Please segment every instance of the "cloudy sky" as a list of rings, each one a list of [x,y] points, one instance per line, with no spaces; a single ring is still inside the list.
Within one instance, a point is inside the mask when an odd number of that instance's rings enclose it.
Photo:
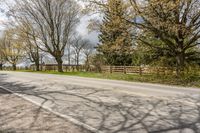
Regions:
[[[97,32],[88,32],[87,25],[88,27],[89,21],[90,19],[94,17],[92,16],[85,16],[80,19],[80,23],[77,28],[77,30],[80,34],[81,35],[85,38],[89,39],[95,46],[98,41],[98,36]],[[5,28],[4,24],[2,23],[6,23],[7,19],[5,12],[6,8],[7,7],[3,4],[1,4],[0,13],[0,28],[1,34],[2,32]],[[83,4],[82,1],[81,4]],[[9,0],[11,1],[13,0]]]
[[[88,17],[90,16],[83,16],[85,17],[81,18],[81,21],[78,27],[77,26],[77,31],[84,37],[88,39],[93,43],[97,43],[98,41],[98,36],[97,32],[89,32],[87,28],[87,27],[89,23],[89,21],[92,17],[93,16]]]

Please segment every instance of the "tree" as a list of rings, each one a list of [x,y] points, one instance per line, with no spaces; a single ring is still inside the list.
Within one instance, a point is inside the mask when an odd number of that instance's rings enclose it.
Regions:
[[[94,47],[91,42],[87,41],[89,42],[84,46],[83,51],[83,53],[85,57],[85,61],[86,71],[89,71],[90,67],[90,59],[92,55],[94,52]]]
[[[125,5],[122,0],[107,0],[109,1],[105,4],[107,5],[104,11],[104,15],[102,24],[100,26],[100,33],[99,38],[100,42],[98,47],[98,51],[102,53],[105,57],[107,59],[107,63],[111,65],[130,65],[131,63],[131,53],[133,48],[132,31],[132,25],[131,25],[121,18],[128,16],[126,13],[127,9]]]
[[[38,38],[30,24],[26,23],[26,25],[24,22],[24,25],[18,26],[19,32],[17,33],[21,40],[23,40],[24,43],[23,48],[27,56],[26,58],[28,59],[35,64],[36,68],[36,71],[40,71],[40,63],[41,51],[38,46],[39,46],[39,42],[37,41],[37,37]]]
[[[67,55],[68,65],[71,65],[71,49],[72,45],[71,47],[72,44],[70,44],[74,42],[70,42],[67,46]]]
[[[24,55],[24,51],[22,47],[23,47],[23,43],[20,39],[18,35],[17,37],[17,33],[16,35],[15,33],[17,29],[9,29],[5,31],[4,36],[1,43],[1,47],[2,53],[6,61],[10,63],[10,65],[11,63],[14,71],[17,69],[16,66],[18,62],[19,62],[21,58],[22,59]]]
[[[40,50],[37,45],[34,44],[34,42],[30,41],[27,37],[24,48],[26,52],[27,56],[28,59],[35,64],[36,68],[36,71],[40,71],[40,58],[41,58],[40,54]]]
[[[176,65],[177,71],[177,75],[180,75],[181,71],[183,71],[186,64],[186,60],[198,52],[194,49],[199,45],[200,35],[200,0],[175,0],[171,1],[167,0],[149,0],[142,4],[136,0],[129,0],[135,16],[135,20],[125,19],[129,22],[135,26],[140,30],[140,35],[136,36],[138,40],[154,49],[161,52],[165,55],[169,57],[174,57]],[[155,39],[162,42],[160,43],[153,43]],[[149,38],[149,34],[152,36]]]
[[[31,22],[33,30],[35,31],[38,36],[37,41],[39,41],[41,45],[38,45],[38,48],[43,51],[49,53],[54,57],[58,64],[58,70],[59,72],[63,72],[62,67],[63,62],[62,58],[65,52],[66,45],[68,44],[72,34],[74,32],[75,28],[75,27],[79,21],[79,14],[80,10],[79,6],[75,1],[69,0],[31,0],[33,1],[27,0],[16,0],[17,6],[14,14],[15,18],[18,18],[22,20],[28,20],[28,22]]]
[[[84,48],[89,42],[88,40],[84,39],[80,36],[75,36],[73,42],[72,47],[75,54],[75,61],[77,66],[81,65],[80,64],[80,55]]]
[[[94,65],[96,72],[102,72],[102,66],[106,64],[105,58],[102,54],[98,53],[94,53],[96,54],[91,55],[90,60],[91,64]]]
[[[0,50],[0,70],[3,70],[3,65],[6,63],[5,56],[4,57],[3,50],[2,49]],[[0,47],[2,47],[0,46]],[[1,40],[2,41],[2,40]],[[2,42],[1,43],[2,43]]]

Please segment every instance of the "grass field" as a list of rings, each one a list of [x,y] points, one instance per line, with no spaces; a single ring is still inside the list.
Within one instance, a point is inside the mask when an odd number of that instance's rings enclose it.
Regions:
[[[54,71],[42,71],[38,72],[32,71],[20,71],[23,72],[30,72],[46,74],[53,74],[62,75],[75,76],[93,78],[107,79],[120,80],[136,82],[157,83],[161,84],[174,85],[190,87],[199,87],[200,89],[200,76],[196,75],[191,75],[183,76],[180,78],[175,77],[177,76],[161,75],[142,75],[142,76],[135,74],[131,74],[113,73],[114,74],[107,73],[103,73],[85,72],[67,72],[61,73]]]

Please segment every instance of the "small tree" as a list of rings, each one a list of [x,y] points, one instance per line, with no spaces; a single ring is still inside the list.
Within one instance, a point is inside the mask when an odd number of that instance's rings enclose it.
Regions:
[[[94,52],[94,47],[91,42],[88,41],[88,42],[83,49],[83,53],[85,57],[85,61],[86,71],[89,71],[90,67],[90,59],[91,57]]]
[[[3,56],[5,57],[5,60],[11,64],[12,64],[12,65],[14,72],[17,68],[16,66],[20,59],[24,56],[23,43],[20,39],[19,36],[18,37],[16,33],[15,35],[16,29],[10,29],[6,31],[5,30],[4,38],[3,36],[1,47]]]
[[[29,60],[34,63],[36,67],[36,71],[40,71],[40,60],[41,54],[40,56],[41,50],[39,48],[39,43],[37,39],[38,38],[35,32],[31,26],[30,23],[27,22],[23,24],[24,25],[18,26],[19,31],[17,32],[19,33],[17,33],[21,40],[23,40],[23,48],[27,56],[25,57]]]
[[[75,61],[77,66],[81,65],[80,64],[80,57],[82,50],[83,52],[84,47],[86,47],[89,42],[88,40],[84,39],[80,36],[74,36],[74,38],[72,46],[73,50],[75,54]]]

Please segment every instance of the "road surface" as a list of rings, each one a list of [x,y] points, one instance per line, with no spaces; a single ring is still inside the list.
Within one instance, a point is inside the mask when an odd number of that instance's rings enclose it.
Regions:
[[[186,133],[200,132],[200,89],[194,88],[172,87],[173,86],[157,85],[153,84],[137,83],[121,81],[86,78],[67,76],[31,73],[13,72],[0,72],[0,86],[4,87],[36,103],[49,108],[53,111],[67,116],[84,124],[92,129],[96,129],[103,133],[177,133],[181,132]]]
[[[0,88],[0,133],[93,133],[79,126],[74,124],[69,121],[54,114],[34,104],[19,97],[14,94]]]

